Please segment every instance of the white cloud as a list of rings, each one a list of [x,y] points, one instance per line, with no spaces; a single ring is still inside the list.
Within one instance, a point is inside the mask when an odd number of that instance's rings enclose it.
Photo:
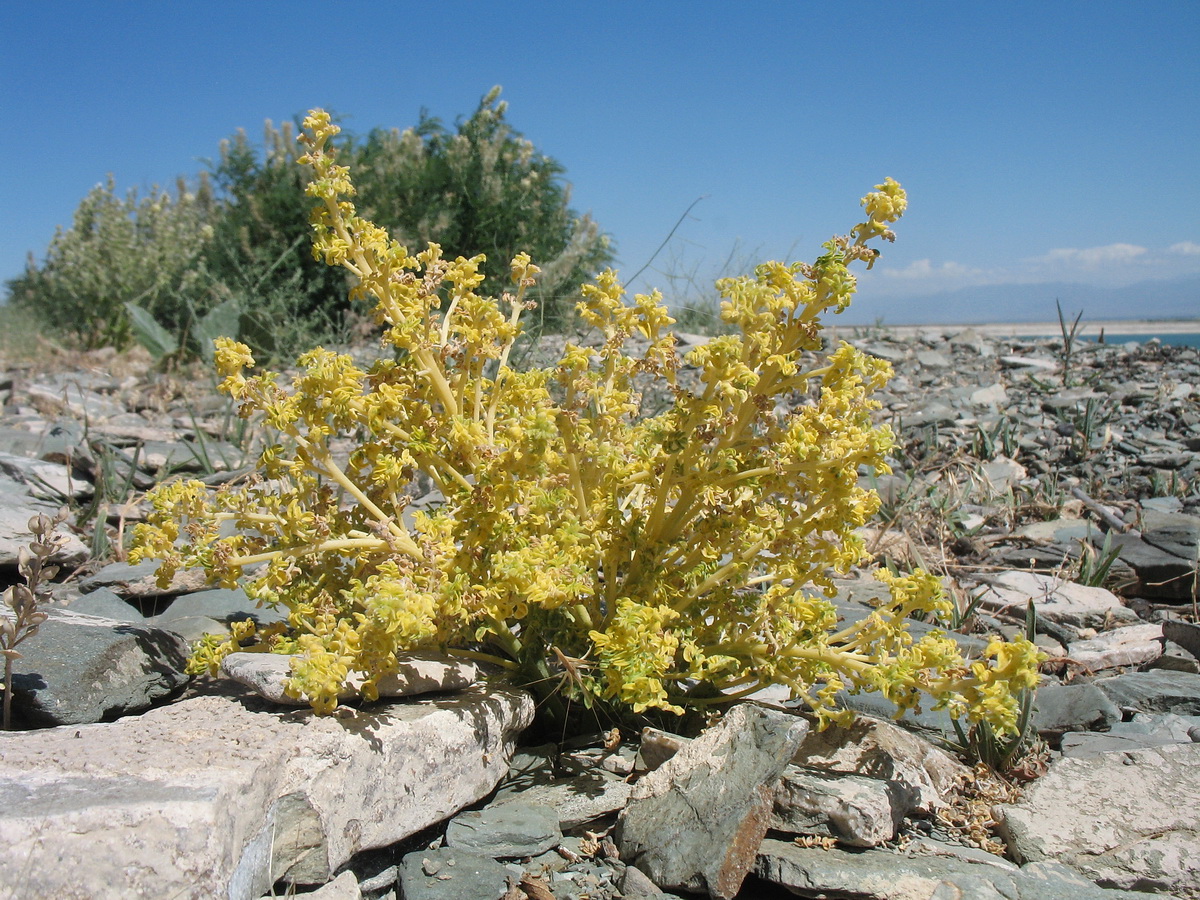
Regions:
[[[984,270],[972,268],[953,261],[948,261],[935,266],[929,258],[914,261],[902,269],[883,269],[885,277],[902,280],[969,280],[987,275]]]
[[[1105,266],[1127,264],[1138,260],[1149,252],[1145,247],[1124,243],[1115,243],[1107,245],[1082,249],[1070,248],[1054,248],[1044,255],[1028,261],[1034,264],[1055,265],[1092,269]]]
[[[1168,253],[1189,256],[1195,256],[1200,255],[1200,243],[1189,241],[1184,241],[1172,245],[1166,249]]]

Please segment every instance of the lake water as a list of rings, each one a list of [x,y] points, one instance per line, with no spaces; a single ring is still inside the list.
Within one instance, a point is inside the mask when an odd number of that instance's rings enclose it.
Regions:
[[[1153,333],[1141,334],[1135,334],[1105,333],[1104,338],[1104,343],[1114,345],[1132,341],[1139,342],[1145,342],[1156,338],[1160,340],[1162,344],[1200,348],[1200,333],[1169,333],[1157,334]],[[1094,342],[1098,340],[1098,335],[1086,335],[1081,338],[1087,341]],[[1062,337],[1058,335],[1050,337]]]

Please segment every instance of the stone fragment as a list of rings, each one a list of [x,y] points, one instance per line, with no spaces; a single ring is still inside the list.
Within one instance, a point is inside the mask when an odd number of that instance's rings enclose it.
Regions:
[[[59,463],[46,461],[0,452],[0,472],[23,485],[31,497],[60,504],[68,499],[78,500],[92,495],[92,486],[90,482],[74,474],[69,466]]]
[[[1024,466],[1004,456],[998,456],[980,466],[980,472],[987,486],[992,496],[1001,495],[1012,488],[1028,475]]]
[[[13,662],[13,715],[22,724],[42,726],[92,723],[144,710],[182,688],[190,678],[183,672],[189,649],[177,635],[160,629],[82,614],[73,610],[47,606],[48,618],[33,637],[20,644],[21,657]]]
[[[281,878],[292,883],[323,884],[356,853],[393,844],[487,795],[504,774],[517,734],[532,721],[533,703],[529,695],[515,690],[475,688],[444,699],[379,703],[371,708],[320,718],[305,710],[277,710],[247,692],[197,697],[108,724],[0,734],[0,884],[21,884],[27,896],[124,900],[136,896],[254,900]]]
[[[1121,627],[1105,632],[1092,639],[1074,642],[1068,645],[1066,662],[1069,669],[1076,671],[1093,672],[1123,666],[1138,666],[1152,662],[1162,655],[1164,648],[1163,628],[1161,624],[1146,624]]]
[[[1166,639],[1180,646],[1194,657],[1200,660],[1200,624],[1193,623],[1177,619],[1167,619],[1162,624],[1163,634]]]
[[[159,588],[156,581],[159,562],[152,560],[137,564],[117,562],[108,565],[79,582],[79,590],[84,594],[101,587],[107,587],[121,596],[131,599],[167,596],[202,590],[208,586],[205,573],[202,569],[184,569],[177,572],[167,588]],[[143,611],[148,615],[154,615],[158,613]]]
[[[1100,755],[1084,759],[1061,758],[1051,766],[1049,772],[1026,788],[1019,802],[997,807],[1001,832],[1015,858],[1023,862],[1053,860],[1071,865],[1104,886],[1173,893],[1184,896],[1200,896],[1200,858],[1194,851],[1200,844],[1200,744],[1176,744],[1169,746]]]
[[[481,810],[463,812],[454,817],[447,826],[445,837],[446,846],[459,851],[476,853],[494,858],[519,858],[536,856],[555,848],[562,839],[558,813],[548,806],[518,798],[506,803],[489,805]]]
[[[1193,563],[1200,558],[1200,517],[1174,512],[1161,512],[1150,509],[1143,509],[1141,531],[1143,540],[1159,549]]]
[[[1097,680],[1093,683],[1108,695],[1115,705],[1123,709],[1128,708],[1143,712],[1168,712],[1180,715],[1200,715],[1200,675],[1192,673],[1166,670],[1151,670],[1144,672],[1134,672]]]
[[[664,892],[644,873],[635,866],[630,865],[626,867],[618,884],[623,896],[627,900],[656,900],[665,896]]]
[[[943,796],[953,789],[968,773],[966,767],[929,742],[888,721],[861,715],[849,726],[831,726],[824,731],[810,733],[791,761],[794,765],[823,772],[862,775],[897,783],[916,795],[916,809],[929,815],[944,805]]]
[[[153,626],[154,622],[145,622],[137,609],[115,593],[105,587],[84,595],[73,593],[69,598],[69,608],[74,612],[121,622],[136,622]]]
[[[28,522],[34,516],[41,513],[52,517],[60,511],[60,506],[22,496],[0,493],[0,567],[16,568],[21,547],[27,547],[34,537],[28,528]],[[63,566],[78,566],[87,560],[90,554],[88,549],[79,538],[62,526],[57,532],[67,538],[65,544],[49,558],[51,562]]]
[[[916,791],[897,782],[849,774],[829,774],[803,770],[790,765],[781,777],[775,795],[770,830],[796,834],[829,836],[848,846],[874,847],[892,839],[907,814],[914,811],[919,801]]]
[[[977,406],[989,406],[998,407],[1007,402],[1008,394],[1002,383],[996,383],[973,390],[968,397],[970,404]]]
[[[173,622],[181,619],[201,617],[226,624],[250,618],[260,625],[286,620],[286,612],[268,607],[260,607],[253,601],[249,599],[241,588],[231,589],[218,588],[183,594],[174,598],[167,609],[150,620],[157,626],[171,629]]]
[[[1086,586],[1031,572],[1009,571],[996,576],[981,592],[980,605],[986,609],[1005,612],[1015,615],[1023,615],[1028,601],[1033,600],[1038,615],[1051,622],[1079,628],[1105,629],[1120,624],[1133,624],[1139,621],[1135,613],[1123,605],[1118,597],[1106,589]]]
[[[979,856],[967,858],[928,854],[906,855],[886,850],[849,851],[834,849],[807,848],[769,838],[763,842],[755,868],[755,875],[805,897],[852,897],[858,900],[1144,900],[1144,893],[1103,890],[1064,866],[1042,863],[1021,869],[995,856],[986,861]]]
[[[550,783],[542,783],[516,790],[501,789],[493,803],[502,804],[516,801],[541,805],[554,810],[557,816],[558,827],[564,831],[579,827],[620,811],[627,803],[633,787],[625,779],[602,771],[595,770],[570,778],[558,779]]]
[[[411,852],[405,856],[398,868],[397,878],[403,900],[498,900],[506,895],[511,874],[506,867],[487,855],[470,853],[449,848]]]
[[[362,894],[359,883],[354,873],[350,870],[343,872],[334,879],[316,890],[303,895],[309,900],[361,900]]]
[[[1187,558],[1176,555],[1150,543],[1141,535],[1132,533],[1112,535],[1111,545],[1119,549],[1120,560],[1129,566],[1136,575],[1136,582],[1128,589],[1137,596],[1153,599],[1190,600],[1196,564],[1195,557]]]
[[[411,652],[400,656],[396,672],[381,677],[377,683],[379,697],[398,697],[457,690],[470,686],[481,678],[478,666],[468,661],[456,660],[439,654]],[[289,696],[284,689],[284,681],[291,676],[291,656],[269,653],[254,653],[240,652],[227,655],[222,661],[221,670],[223,674],[254,690],[261,696],[275,703],[294,706],[307,705],[307,701]],[[350,686],[339,694],[339,700],[347,701],[358,697],[357,687],[365,681],[359,673],[352,673],[349,679]]]
[[[617,840],[622,859],[639,867],[660,887],[707,893],[710,897],[728,900],[737,894],[767,830],[777,779],[809,730],[804,719],[766,707],[742,703],[729,710],[722,721],[682,748],[676,755],[638,782],[617,824]]]
[[[1039,687],[1036,695],[1033,728],[1053,745],[1068,732],[1107,730],[1112,724],[1121,721],[1121,711],[1097,685],[1089,683],[1064,685],[1055,683],[1048,683]]]

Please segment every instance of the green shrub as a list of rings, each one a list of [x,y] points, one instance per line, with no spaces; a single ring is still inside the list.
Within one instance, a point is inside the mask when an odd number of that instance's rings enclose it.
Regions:
[[[561,180],[563,165],[538,150],[506,121],[507,104],[499,99],[500,87],[494,87],[470,117],[457,123],[454,133],[423,113],[419,125],[403,132],[376,130],[347,159],[356,172],[363,215],[391,232],[398,241],[413,247],[437,242],[447,257],[483,255],[481,293],[498,297],[509,285],[508,261],[522,251],[539,260],[543,274],[528,290],[528,299],[538,304],[532,317],[543,329],[557,330],[573,318],[580,286],[613,260],[611,245],[588,215],[580,217],[569,207],[570,190]]]
[[[347,273],[325,265],[310,254],[305,171],[298,164],[294,129],[288,123],[277,129],[268,119],[261,150],[240,131],[221,145],[219,159],[192,194],[181,185],[175,198],[157,190],[140,202],[135,192],[118,199],[111,179],[84,197],[71,228],[56,234],[41,267],[32,262],[23,276],[8,283],[13,304],[35,312],[44,325],[84,347],[126,346],[136,338],[160,358],[179,354],[211,357],[213,336],[240,337],[265,360],[287,359],[316,342],[339,341],[348,331]],[[490,255],[483,267],[486,290],[497,293],[504,289],[507,260],[525,247],[544,261],[545,276],[530,292],[543,327],[559,328],[569,316],[580,285],[611,260],[611,249],[594,222],[571,211],[561,165],[536,149],[507,123],[498,87],[484,97],[475,113],[450,131],[424,114],[416,127],[403,132],[376,129],[361,143],[342,138],[340,149],[361,171],[362,202],[372,215],[416,245],[434,240],[454,255],[479,247]]]
[[[185,335],[193,321],[216,303],[203,259],[219,211],[207,178],[201,178],[194,192],[180,179],[174,196],[156,188],[140,200],[136,190],[131,190],[122,198],[116,195],[112,177],[89,192],[75,212],[71,227],[57,230],[41,267],[31,262],[23,276],[8,282],[10,301],[15,307],[32,311],[48,328],[86,349],[104,346],[125,347],[134,339],[126,303],[143,309],[172,334]]]
[[[356,212],[348,169],[336,164],[329,140],[338,131],[323,112],[313,112],[306,124],[316,252],[357,277],[352,297],[370,302],[394,352],[364,371],[349,357],[318,348],[304,355],[289,389],[272,372],[246,377],[253,359],[247,346],[223,339],[216,358],[224,390],[283,437],[261,457],[261,479],[211,492],[199,481],[173,481],[153,491],[150,521],[138,527],[132,560],[159,558],[162,582],[182,566],[201,565],[226,587],[244,578],[250,596],[287,611],[287,624],[262,636],[258,649],[294,654],[288,691],[328,713],[351,682],[368,700],[404,650],[438,644],[462,656],[493,660],[545,697],[555,685],[636,712],[731,700],[772,682],[784,685],[829,720],[840,689],[879,691],[907,710],[926,692],[941,707],[1004,732],[1017,728],[1018,692],[1036,683],[1037,650],[1027,641],[991,641],[983,660],[967,664],[952,640],[936,632],[914,641],[906,626],[912,612],[949,613],[938,580],[924,573],[890,577],[892,599],[860,622],[842,627],[823,593],[866,553],[856,529],[875,513],[879,497],[859,485],[859,469],[884,470],[892,433],[872,423],[870,393],[888,378],[889,366],[845,344],[814,364],[824,312],[844,309],[855,289],[849,264],[875,260],[871,239],[888,238],[907,201],[891,179],[863,199],[868,217],[811,264],[764,263],[753,276],[721,281],[722,317],[738,329],[680,357],[659,295],[638,296],[629,304],[612,271],[584,289],[578,313],[606,337],[598,351],[567,344],[557,365],[520,372],[507,365],[538,269],[521,253],[509,265],[514,292],[495,302],[478,295],[484,257],[447,259],[436,244],[414,255]],[[635,383],[645,377],[663,378],[675,389],[673,406],[649,418],[641,416]],[[197,649],[194,665],[214,670],[224,654],[255,637],[249,622],[230,640],[209,639]],[[407,515],[409,485],[418,471],[434,481],[446,499],[441,506]],[[701,386],[692,391],[674,378],[684,362],[700,369]],[[781,415],[776,404],[798,391],[814,401]],[[636,355],[625,350],[632,333],[648,341]],[[334,449],[343,435],[356,439],[348,455]]]

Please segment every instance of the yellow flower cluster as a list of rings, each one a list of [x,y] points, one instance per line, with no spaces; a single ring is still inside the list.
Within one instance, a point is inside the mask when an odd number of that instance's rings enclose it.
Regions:
[[[860,623],[840,630],[831,603],[832,578],[864,560],[864,547],[855,530],[877,511],[878,497],[860,485],[860,472],[885,471],[892,433],[873,423],[871,393],[891,375],[888,365],[843,343],[822,359],[821,314],[846,308],[855,289],[849,264],[875,260],[869,239],[888,238],[907,200],[890,178],[864,199],[868,220],[829,242],[815,264],[766,262],[751,276],[720,281],[723,318],[738,329],[679,356],[668,311],[657,292],[628,301],[615,273],[605,272],[583,290],[578,314],[604,338],[595,350],[567,343],[556,366],[520,372],[508,364],[537,268],[524,253],[512,261],[513,291],[496,300],[478,296],[480,257],[446,260],[437,244],[414,254],[355,212],[350,174],[335,162],[327,141],[338,129],[318,110],[305,119],[315,256],[356,275],[354,297],[370,302],[390,352],[367,368],[321,347],[305,355],[289,386],[273,373],[252,375],[250,350],[234,341],[218,341],[216,365],[244,417],[258,416],[281,434],[250,483],[211,491],[196,482],[173,482],[154,491],[151,520],[139,528],[133,559],[160,558],[162,579],[183,565],[201,565],[225,585],[242,580],[253,598],[288,611],[287,634],[272,633],[270,649],[294,654],[289,689],[325,713],[350,679],[368,696],[402,650],[434,645],[503,664],[536,689],[555,683],[633,708],[679,711],[686,703],[741,696],[769,683],[785,684],[827,718],[834,715],[837,690],[879,690],[907,709],[925,692],[957,714],[1011,728],[1017,690],[1035,677],[1036,657],[1023,643],[990,647],[987,660],[967,664],[950,641],[936,634],[914,643],[907,628],[909,613],[946,611],[937,580],[922,574],[892,580],[893,598]],[[637,384],[646,377],[665,379],[675,402],[657,416],[642,415]],[[445,502],[424,512],[410,510],[409,486],[419,471],[433,480]],[[196,665],[211,665],[248,638],[240,633],[224,643],[209,640],[198,650]],[[694,388],[676,378],[684,365],[698,371]],[[354,436],[352,452],[338,452],[338,436]],[[557,663],[570,666],[570,679],[552,680]],[[627,347],[631,335],[644,337],[640,353]]]

